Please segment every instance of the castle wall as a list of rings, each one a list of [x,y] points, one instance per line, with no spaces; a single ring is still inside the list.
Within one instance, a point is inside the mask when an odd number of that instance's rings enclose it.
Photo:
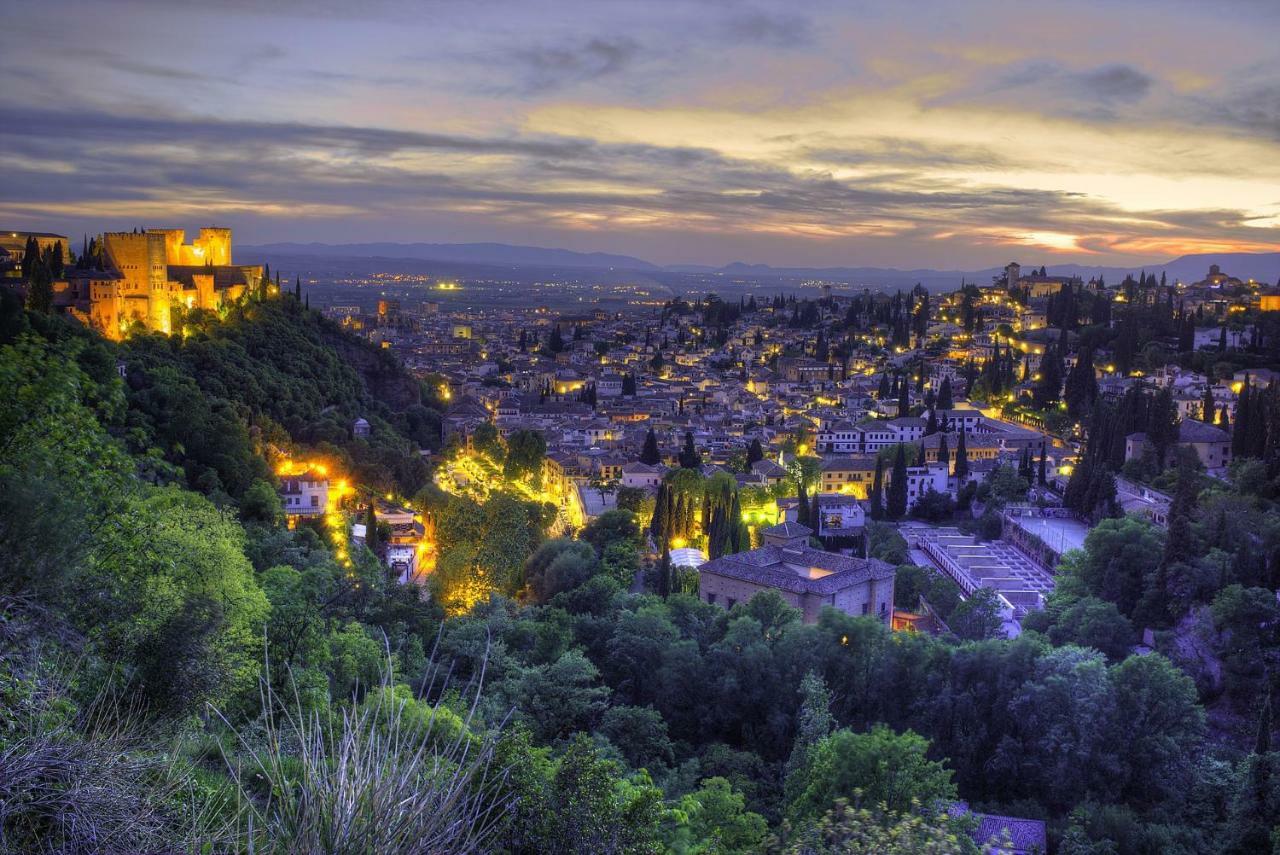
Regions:
[[[231,230],[223,228],[203,228],[191,245],[185,244],[185,231],[181,229],[152,229],[144,233],[126,232],[103,234],[104,253],[109,266],[120,273],[120,279],[92,283],[88,296],[88,321],[110,339],[121,339],[136,321],[151,330],[171,334],[174,306],[215,310],[225,301],[238,299],[246,289],[243,284],[226,283],[231,256]],[[169,277],[170,266],[203,269],[199,271],[175,272],[175,278]],[[247,266],[242,272],[247,274],[258,271],[254,281],[261,276],[261,268]],[[224,278],[223,287],[218,287],[219,277]],[[190,282],[176,281],[187,277]]]
[[[199,256],[202,263],[206,263],[218,266],[232,265],[231,242],[231,230],[227,228],[206,227],[200,229],[199,237],[193,242],[193,246],[200,250]]]

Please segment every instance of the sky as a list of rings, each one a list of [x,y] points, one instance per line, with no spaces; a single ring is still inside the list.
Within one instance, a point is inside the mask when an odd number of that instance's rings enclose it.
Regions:
[[[135,227],[231,226],[237,242],[494,241],[630,254],[660,263],[969,268],[1007,263],[1135,264],[1195,252],[1280,250],[1280,4],[1271,0],[1125,0],[781,3],[678,0],[563,2],[479,0],[165,0],[17,0],[0,33],[0,226],[79,235]]]

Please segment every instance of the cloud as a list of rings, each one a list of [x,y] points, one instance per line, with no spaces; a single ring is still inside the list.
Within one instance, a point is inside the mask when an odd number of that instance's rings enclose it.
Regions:
[[[1072,75],[1071,79],[1086,96],[1109,102],[1131,102],[1139,100],[1146,96],[1151,89],[1153,81],[1150,76],[1128,65],[1113,64],[1099,67],[1089,71]]]
[[[632,38],[625,37],[593,37],[580,44],[534,47],[515,51],[513,55],[519,73],[523,76],[522,87],[527,93],[540,93],[563,88],[572,84],[617,74],[629,66],[639,53],[639,45]]]
[[[1109,64],[1081,71],[1074,71],[1057,62],[1038,60],[1019,65],[1004,71],[991,83],[979,89],[988,93],[1011,92],[1023,92],[1046,106],[1079,103],[1109,105],[1115,103],[1131,103],[1143,99],[1153,87],[1153,78],[1141,71],[1126,64]]]
[[[14,108],[0,127],[0,147],[16,160],[6,165],[5,214],[62,218],[74,211],[99,218],[96,228],[110,227],[118,217],[158,221],[197,209],[216,215],[396,222],[402,229],[431,216],[482,217],[492,224],[532,228],[658,230],[836,240],[928,241],[931,235],[957,235],[979,245],[997,245],[1032,232],[1075,235],[1081,248],[1136,245],[1154,234],[1175,243],[1178,239],[1257,240],[1258,230],[1247,227],[1247,213],[1226,207],[1209,211],[1132,211],[1084,194],[952,179],[922,167],[946,154],[946,148],[886,137],[862,139],[859,150],[836,146],[869,168],[854,178],[839,178],[827,171],[735,157],[698,147],[607,143],[576,137],[430,134],[380,128]],[[956,163],[998,163],[998,156],[979,148],[960,147],[951,155]]]
[[[728,37],[734,41],[780,48],[794,48],[810,44],[813,40],[812,28],[809,20],[798,15],[768,13],[756,10],[734,15],[727,20],[724,30]]]

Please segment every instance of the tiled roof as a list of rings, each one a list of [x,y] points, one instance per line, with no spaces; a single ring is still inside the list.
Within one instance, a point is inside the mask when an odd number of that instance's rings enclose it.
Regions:
[[[895,572],[892,566],[877,559],[860,559],[805,547],[765,546],[751,551],[724,556],[701,565],[699,571],[741,580],[796,593],[809,593],[828,595],[871,579],[891,578]],[[801,575],[791,567],[814,568],[829,571],[829,575],[814,579]]]
[[[763,536],[771,536],[788,538],[797,537],[806,537],[812,534],[813,530],[799,523],[788,521],[770,527],[765,529],[759,533]]]
[[[1190,419],[1183,419],[1179,425],[1179,433],[1178,442],[1202,443],[1207,442],[1225,442],[1230,441],[1230,436],[1221,429],[1201,421]]]

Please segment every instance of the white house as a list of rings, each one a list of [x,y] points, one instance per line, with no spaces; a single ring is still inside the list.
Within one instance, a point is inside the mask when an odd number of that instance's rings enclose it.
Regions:
[[[309,470],[301,474],[282,477],[280,494],[285,514],[292,516],[308,517],[322,515],[326,509],[328,492],[328,478],[313,470]]]

